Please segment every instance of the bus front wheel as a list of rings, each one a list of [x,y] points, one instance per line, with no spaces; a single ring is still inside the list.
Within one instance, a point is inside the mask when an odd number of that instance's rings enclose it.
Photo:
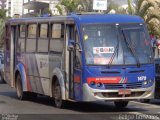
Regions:
[[[59,80],[56,80],[54,88],[54,99],[55,105],[57,108],[61,108],[64,107],[65,102],[62,98],[62,93],[60,85],[58,81]]]
[[[125,108],[128,104],[128,101],[115,101],[114,103],[116,107],[116,108],[121,109]]]
[[[17,95],[20,100],[25,100],[27,96],[27,93],[25,92],[23,92],[22,84],[22,80],[20,75],[18,75],[16,79],[16,89]]]

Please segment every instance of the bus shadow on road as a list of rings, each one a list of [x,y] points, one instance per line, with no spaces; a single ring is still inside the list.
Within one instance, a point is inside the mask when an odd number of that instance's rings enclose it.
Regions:
[[[140,107],[141,106],[137,107],[136,105],[131,105],[129,104],[126,108],[122,109],[118,109],[114,106],[113,102],[75,102],[67,101],[64,107],[60,109],[67,110],[71,110],[84,113],[103,113],[107,112],[111,113],[115,112],[116,113],[125,112],[129,113],[127,112],[146,112],[147,110]],[[37,100],[32,100],[32,102],[36,102],[36,103],[45,105],[50,106],[52,106],[56,108],[54,104],[54,102],[53,98],[42,96],[41,96],[36,99]]]
[[[135,105],[131,105],[129,104],[126,108],[122,109],[118,109],[114,106],[113,102],[72,102],[68,101],[62,109],[67,110],[72,110],[77,112],[92,113],[101,113],[105,112],[112,113],[119,113],[124,112],[122,113],[128,112],[126,113],[131,112],[144,112],[148,111],[146,109],[141,107],[142,106]],[[48,97],[44,96],[40,96],[38,95],[36,99],[32,99],[26,100],[24,101],[28,101],[36,104],[39,104],[51,107],[56,108],[54,104],[54,102],[53,98]],[[3,96],[11,98],[15,100],[19,101],[17,97],[16,92],[15,92],[9,91],[11,92],[0,92],[0,96]],[[1,104],[1,100],[0,102]]]
[[[132,107],[131,109],[130,104],[128,107],[121,109],[117,109],[112,102],[105,103],[107,102],[96,103],[90,102],[92,103],[86,102],[77,102],[73,103],[71,102],[69,103],[68,104],[64,109],[68,109],[77,111],[82,112],[94,113],[103,112],[107,112],[111,113],[116,112],[114,113],[125,112],[142,112],[146,111],[146,110],[142,108],[138,108],[133,106]]]
[[[160,99],[155,99],[151,100],[149,103],[145,103],[148,104],[155,105],[159,106],[160,104]]]

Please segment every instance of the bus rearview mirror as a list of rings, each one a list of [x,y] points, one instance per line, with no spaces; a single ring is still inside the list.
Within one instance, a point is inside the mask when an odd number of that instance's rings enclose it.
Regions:
[[[74,46],[75,44],[74,40],[69,40],[68,43],[68,48],[67,46],[68,51],[73,51],[74,50]]]

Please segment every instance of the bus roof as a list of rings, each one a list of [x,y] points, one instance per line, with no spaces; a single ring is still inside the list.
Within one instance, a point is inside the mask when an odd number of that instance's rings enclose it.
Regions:
[[[45,22],[50,22],[55,21],[62,22],[66,21],[69,22],[69,21],[73,22],[74,20],[79,23],[81,24],[86,23],[140,23],[144,22],[144,20],[138,16],[129,15],[119,14],[87,14],[83,15],[77,14],[72,14],[69,16],[62,16],[46,17],[42,17],[26,18],[21,18],[11,19],[7,21],[11,24],[13,24],[28,23]]]
[[[18,18],[10,19],[6,22],[12,24],[18,24],[31,23],[44,22],[42,23],[46,22],[50,22],[54,21],[61,22],[67,21],[70,22],[68,21],[73,22],[74,20],[74,19],[70,17],[66,16],[56,16],[52,17],[39,17],[25,18]]]
[[[121,14],[94,14],[94,15],[93,14],[89,15],[70,15],[77,19],[80,23],[141,23],[145,21],[141,18],[141,17],[133,15]]]

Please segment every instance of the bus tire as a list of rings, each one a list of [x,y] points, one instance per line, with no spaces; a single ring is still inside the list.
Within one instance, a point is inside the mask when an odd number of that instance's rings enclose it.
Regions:
[[[6,83],[4,79],[2,77],[1,82],[1,83],[5,84]]]
[[[130,102],[126,101],[115,101],[114,103],[116,108],[121,109],[125,108],[128,104]]]
[[[27,97],[27,92],[25,92],[23,91],[22,82],[21,76],[18,74],[16,78],[16,87],[17,97],[21,100],[25,100]]]
[[[6,83],[2,74],[0,70],[0,77],[1,83],[4,83],[2,84]]]
[[[65,102],[62,98],[62,93],[60,85],[57,79],[55,82],[54,89],[53,94],[54,92],[54,102],[56,107],[59,108],[63,108],[65,106]]]

